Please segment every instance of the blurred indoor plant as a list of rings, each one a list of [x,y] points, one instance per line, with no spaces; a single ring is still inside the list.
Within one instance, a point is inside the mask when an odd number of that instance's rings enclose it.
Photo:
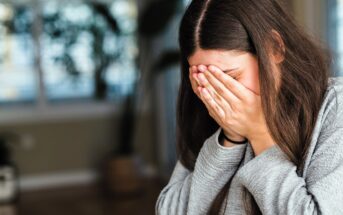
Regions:
[[[141,106],[138,102],[138,95],[140,91],[144,91],[145,97],[152,90],[157,76],[164,72],[166,68],[173,66],[179,62],[179,50],[170,49],[162,52],[157,59],[150,63],[151,66],[141,74],[141,78],[135,84],[132,93],[126,97],[122,114],[119,126],[119,131],[118,146],[112,155],[116,158],[118,163],[134,166],[139,164],[134,163],[133,139],[135,132],[135,127],[137,123],[137,119],[141,113],[135,109]],[[159,0],[148,3],[138,18],[138,39],[151,41],[164,32],[169,23],[181,5],[180,1],[172,0]],[[122,190],[124,189],[134,191],[140,188],[139,172],[135,172],[139,175],[134,176],[134,173],[125,167],[125,171],[118,166],[116,168],[117,171],[111,171],[112,173],[116,172],[119,174],[111,176],[114,178],[121,178],[117,176],[120,174],[130,181],[132,187],[124,187],[119,185],[120,183],[115,184],[117,190]],[[145,85],[145,90],[141,87]],[[144,101],[144,99],[140,99],[140,101]]]
[[[179,54],[178,50],[167,50],[160,54],[158,59],[154,59],[149,69],[144,71],[145,74],[140,74],[140,78],[133,84],[133,90],[123,98],[123,103],[121,117],[119,121],[118,138],[106,162],[105,169],[105,178],[110,190],[114,193],[126,193],[135,192],[141,189],[140,171],[137,164],[133,147],[133,140],[137,118],[140,115],[135,108],[141,105],[138,102],[138,93],[142,90],[141,86],[147,86],[143,90],[146,96],[151,90],[156,77],[167,68],[179,62]],[[81,72],[77,68],[76,63],[70,55],[70,48],[76,43],[78,35],[85,30],[93,36],[92,51],[92,59],[95,66],[94,75],[95,87],[94,98],[101,100],[105,100],[108,87],[105,78],[105,73],[110,63],[117,60],[120,55],[120,49],[113,53],[104,52],[104,39],[105,33],[108,29],[119,38],[123,33],[118,26],[118,20],[111,15],[109,7],[105,4],[93,2],[89,2],[89,7],[92,8],[94,20],[87,23],[78,24],[72,23],[62,23],[59,13],[43,17],[44,21],[44,30],[51,38],[61,41],[64,45],[63,53],[55,58],[55,61],[62,64],[71,78],[77,82]],[[152,41],[164,31],[175,14],[180,7],[181,1],[177,0],[155,0],[146,5],[143,10],[138,19],[138,38]],[[95,21],[95,17],[100,17],[107,23],[107,27],[100,25]],[[137,66],[139,68],[138,61],[136,58]]]

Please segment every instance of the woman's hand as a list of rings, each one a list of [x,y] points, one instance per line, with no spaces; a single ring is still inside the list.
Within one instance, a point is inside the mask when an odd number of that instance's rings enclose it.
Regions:
[[[254,150],[256,156],[275,144],[268,130],[262,108],[260,95],[258,95],[225,73],[215,66],[211,65],[207,67],[203,65],[199,65],[197,69],[201,72],[197,74],[197,78],[199,79],[201,86],[197,86],[200,93],[201,100],[205,103],[210,115],[221,125],[224,131],[231,130],[240,135],[248,138]]]
[[[223,129],[224,134],[231,139],[235,141],[241,141],[245,139],[244,136],[242,136],[238,134],[228,127],[224,128],[225,123],[222,122],[221,117],[219,117],[216,113],[211,111],[212,112],[209,112],[211,116]],[[197,66],[193,66],[189,68],[189,76],[192,88],[194,92],[199,98],[199,99],[203,100],[203,99],[199,90],[199,86],[201,86],[201,84],[197,76],[199,72]],[[204,102],[208,110],[209,109],[210,111],[210,107]],[[225,140],[224,142],[224,145],[233,146],[232,144],[225,144]]]

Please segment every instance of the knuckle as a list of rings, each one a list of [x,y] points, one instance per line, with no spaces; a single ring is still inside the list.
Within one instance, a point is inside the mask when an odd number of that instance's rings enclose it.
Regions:
[[[219,94],[223,94],[224,92],[223,88],[221,87],[217,87],[217,91]]]
[[[228,85],[230,80],[229,79],[227,76],[229,75],[224,75],[223,73],[222,78],[223,80],[226,85]]]
[[[229,127],[233,126],[233,124],[231,120],[229,119],[228,118],[225,122],[225,124],[229,126]]]

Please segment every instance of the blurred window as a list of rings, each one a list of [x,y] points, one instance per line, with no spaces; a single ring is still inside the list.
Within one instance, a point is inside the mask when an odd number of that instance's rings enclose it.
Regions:
[[[336,30],[335,41],[337,42],[336,46],[333,47],[337,47],[336,48],[335,52],[337,53],[337,57],[338,59],[336,67],[336,72],[337,76],[343,76],[343,36],[342,38],[343,32],[343,1],[341,0],[337,0],[336,5],[337,10],[335,14],[336,14],[337,18],[336,24],[337,32]]]
[[[341,36],[343,33],[343,0],[327,0],[327,12],[326,10],[327,18],[327,41],[333,54],[333,62],[332,67],[334,77],[335,76],[343,76],[343,37]]]
[[[19,6],[14,9],[14,8],[7,4],[0,4],[0,87],[0,103],[33,102],[37,96],[37,86],[34,62],[34,41],[31,33],[33,20],[32,10],[26,7]]]
[[[1,85],[0,92],[0,103],[34,102],[38,100],[49,102],[56,101],[103,100],[116,100],[131,92],[138,73],[135,63],[138,52],[136,40],[136,28],[137,8],[134,0],[116,0],[108,3],[89,2],[85,3],[78,1],[40,1],[39,9],[33,9],[33,3],[27,3],[26,5],[0,4],[0,81]]]

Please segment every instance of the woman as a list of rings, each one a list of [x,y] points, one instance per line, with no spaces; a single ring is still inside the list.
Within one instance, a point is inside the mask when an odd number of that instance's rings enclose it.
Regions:
[[[343,81],[339,78],[330,78],[330,55],[298,27],[282,5],[276,0],[195,0],[190,3],[185,13],[180,26],[179,39],[182,60],[181,71],[182,76],[178,100],[177,127],[178,143],[178,161],[168,184],[161,192],[156,203],[156,214],[272,214],[343,214],[343,186],[341,182],[343,175]]]

